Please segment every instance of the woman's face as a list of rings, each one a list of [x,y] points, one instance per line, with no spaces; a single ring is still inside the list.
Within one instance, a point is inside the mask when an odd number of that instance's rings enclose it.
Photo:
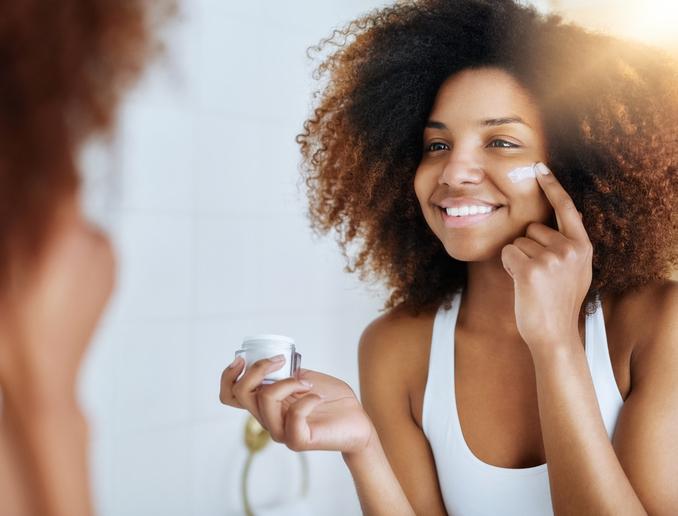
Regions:
[[[513,183],[506,174],[513,169],[546,160],[545,142],[539,112],[526,91],[505,71],[494,67],[460,71],[446,80],[439,90],[423,136],[423,154],[414,179],[415,191],[427,223],[442,243],[450,256],[463,261],[482,261],[500,257],[502,247],[524,234],[528,223],[535,221],[544,223],[549,219],[552,209],[535,178]],[[463,216],[465,207],[477,206],[479,214]],[[445,208],[452,208],[450,216]],[[461,208],[459,215],[453,208]]]

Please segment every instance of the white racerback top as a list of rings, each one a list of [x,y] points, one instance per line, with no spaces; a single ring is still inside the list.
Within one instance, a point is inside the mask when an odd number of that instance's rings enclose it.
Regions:
[[[447,512],[455,516],[489,516],[493,515],[538,516],[553,514],[548,476],[547,464],[517,469],[494,466],[483,462],[472,453],[463,436],[456,407],[454,373],[455,328],[462,294],[457,292],[448,311],[440,306],[434,321],[427,381],[424,394],[422,421],[424,433],[430,444],[434,457],[441,491]],[[615,380],[608,350],[602,307],[599,300],[595,313],[587,317],[585,323],[585,351],[602,417],[611,440],[623,401]]]

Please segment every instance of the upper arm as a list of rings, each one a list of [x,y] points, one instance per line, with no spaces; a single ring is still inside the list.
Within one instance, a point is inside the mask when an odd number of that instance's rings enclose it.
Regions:
[[[675,514],[678,504],[678,443],[676,431],[678,427],[678,283],[668,282],[654,295],[652,304],[646,303],[643,308],[652,319],[651,330],[637,346],[632,359],[632,380],[631,391],[620,414],[613,440],[614,447],[621,464],[644,507],[651,515]]]
[[[434,461],[428,441],[411,414],[406,377],[406,365],[398,348],[406,343],[406,333],[386,315],[378,319],[368,326],[361,336],[359,350],[360,388],[362,404],[374,424],[389,462],[416,514],[431,516],[446,514],[441,495]]]

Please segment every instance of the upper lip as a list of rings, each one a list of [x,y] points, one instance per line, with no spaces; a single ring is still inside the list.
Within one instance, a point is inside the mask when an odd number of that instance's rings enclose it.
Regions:
[[[478,205],[483,205],[493,207],[497,207],[501,205],[494,203],[475,198],[467,197],[451,197],[451,196],[443,199],[435,204],[441,208],[457,208],[465,206]]]

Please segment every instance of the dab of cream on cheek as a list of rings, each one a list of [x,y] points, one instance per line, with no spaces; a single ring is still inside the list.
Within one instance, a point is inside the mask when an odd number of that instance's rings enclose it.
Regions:
[[[528,166],[518,167],[512,170],[507,174],[510,180],[514,183],[522,182],[522,181],[533,178],[536,178],[536,163],[532,163],[534,164]]]

